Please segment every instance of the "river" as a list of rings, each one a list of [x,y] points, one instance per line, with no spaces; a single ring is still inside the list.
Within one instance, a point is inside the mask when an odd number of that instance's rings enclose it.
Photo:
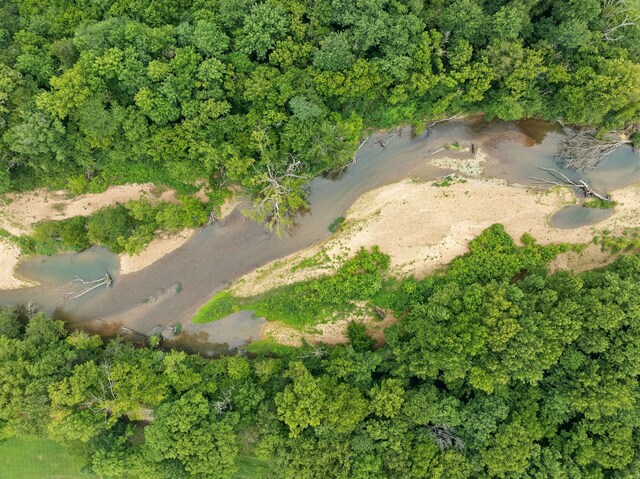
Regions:
[[[107,333],[118,331],[118,324],[147,335],[159,325],[190,324],[190,319],[207,300],[234,280],[254,269],[325,239],[330,235],[328,227],[337,217],[343,216],[351,204],[365,192],[410,176],[430,181],[448,172],[430,165],[430,161],[439,157],[468,158],[471,153],[453,150],[438,151],[446,144],[474,145],[487,154],[486,175],[530,185],[532,176],[540,176],[539,166],[558,168],[553,159],[563,131],[557,125],[536,121],[507,122],[497,121],[487,122],[477,117],[440,123],[415,138],[408,128],[375,135],[359,150],[356,164],[338,178],[318,177],[309,183],[309,209],[299,215],[290,236],[280,239],[265,230],[263,226],[246,219],[238,208],[217,225],[209,226],[179,248],[141,271],[120,277],[117,257],[95,247],[78,255],[60,255],[49,258],[35,258],[24,262],[19,271],[24,276],[41,282],[40,286],[0,292],[0,306],[35,301],[43,310],[67,321],[69,327]],[[630,147],[622,147],[612,155],[604,166],[580,175],[605,192],[640,180],[640,163]],[[243,317],[242,321],[232,319],[189,330],[201,344],[215,343],[234,348],[246,339],[259,337],[262,320]],[[74,301],[64,301],[64,291],[75,275],[100,276],[104,270],[115,279],[111,288],[101,288]]]

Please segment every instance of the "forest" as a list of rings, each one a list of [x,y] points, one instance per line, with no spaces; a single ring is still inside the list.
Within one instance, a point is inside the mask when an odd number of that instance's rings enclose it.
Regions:
[[[4,310],[0,317],[0,437],[48,437],[68,446],[85,466],[84,471],[103,478],[333,478],[366,479],[397,478],[433,479],[492,478],[637,478],[640,474],[640,254],[624,254],[606,268],[575,274],[565,271],[550,273],[545,265],[567,246],[540,246],[530,237],[522,237],[523,246],[517,246],[500,225],[493,225],[470,243],[470,253],[454,260],[447,271],[418,281],[407,278],[377,301],[401,319],[385,331],[386,343],[377,346],[359,321],[349,327],[349,344],[328,347],[317,345],[282,349],[279,353],[249,354],[245,352],[210,359],[160,347],[156,341],[144,346],[65,330],[64,323],[21,310]],[[332,285],[358,284],[345,275]]]
[[[291,220],[290,215],[306,204],[306,184],[311,177],[340,168],[350,161],[367,130],[409,124],[419,133],[429,121],[457,114],[485,113],[487,119],[541,118],[573,125],[592,125],[604,131],[624,129],[640,143],[640,135],[633,130],[640,116],[640,2],[634,0],[138,0],[5,0],[0,7],[0,193],[37,187],[68,188],[75,193],[103,191],[108,185],[149,181],[174,187],[186,195],[204,187],[214,206],[220,204],[233,188],[240,188],[254,201],[247,214],[281,232]]]
[[[165,348],[157,336],[142,344],[67,330],[63,322],[22,307],[0,311],[0,441],[32,437],[56,441],[73,452],[89,477],[137,479],[272,479],[465,479],[640,478],[640,254],[625,254],[605,268],[577,273],[549,270],[548,262],[571,245],[541,246],[525,235],[519,246],[496,224],[469,243],[469,253],[453,261],[445,271],[421,280],[388,277],[389,259],[382,250],[361,251],[333,275],[262,296],[249,306],[269,311],[290,324],[310,324],[355,301],[367,301],[398,319],[378,344],[358,321],[349,325],[348,344],[256,349],[213,358]],[[30,235],[12,238],[25,253],[52,253],[101,245],[115,252],[137,253],[158,233],[206,224],[226,198],[240,190],[248,199],[246,214],[282,234],[307,202],[307,182],[319,174],[342,171],[370,131],[410,124],[417,135],[432,122],[456,115],[482,114],[489,120],[541,119],[625,135],[640,146],[640,0],[3,0],[0,4],[0,195],[40,188],[68,189],[72,194],[103,191],[111,185],[148,182],[177,189],[181,204],[151,203],[142,199],[96,211],[91,217],[37,224]],[[238,298],[217,297],[202,320],[219,318]],[[637,248],[638,239],[599,238],[607,248]],[[210,199],[206,205],[192,195],[200,190]]]

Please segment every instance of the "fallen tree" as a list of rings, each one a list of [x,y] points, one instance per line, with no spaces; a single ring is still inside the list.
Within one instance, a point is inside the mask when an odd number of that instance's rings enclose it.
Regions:
[[[626,144],[631,144],[631,140],[625,136],[612,139],[604,139],[596,138],[596,129],[581,129],[571,135],[567,135],[561,140],[557,157],[565,168],[570,168],[579,170],[595,168],[603,165],[611,154],[619,147]]]
[[[540,183],[556,186],[566,186],[578,189],[583,193],[585,197],[594,197],[607,202],[611,201],[611,199],[608,195],[604,195],[597,192],[588,183],[581,179],[576,180],[572,180],[562,173],[554,169],[540,167],[540,169],[550,174],[553,179],[548,179],[536,177],[532,177],[531,179]]]
[[[74,285],[78,286],[64,295],[64,300],[70,300],[77,299],[102,286],[109,287],[112,285],[113,281],[112,277],[106,272],[105,276],[96,280],[88,281],[78,276],[70,283]]]

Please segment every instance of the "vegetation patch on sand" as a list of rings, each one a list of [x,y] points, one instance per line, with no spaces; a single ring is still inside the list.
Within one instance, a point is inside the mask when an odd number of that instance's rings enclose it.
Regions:
[[[345,308],[352,302],[370,299],[379,292],[383,284],[383,276],[389,265],[389,257],[374,246],[370,251],[361,249],[341,266],[335,274],[284,286],[254,297],[238,297],[227,291],[220,292],[196,314],[192,321],[197,323],[217,320],[241,309],[251,310],[258,316],[281,322],[293,327],[304,327],[315,324],[329,317],[336,309]]]

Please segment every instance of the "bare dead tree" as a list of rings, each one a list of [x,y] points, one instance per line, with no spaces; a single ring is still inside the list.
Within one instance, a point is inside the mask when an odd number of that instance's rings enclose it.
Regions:
[[[449,449],[454,448],[461,452],[464,451],[465,447],[463,440],[458,437],[453,429],[446,425],[433,425],[429,427],[429,432],[442,452]]]
[[[213,406],[217,414],[222,415],[226,411],[231,409],[231,399],[232,393],[235,388],[236,387],[232,386],[230,388],[222,392],[221,398],[217,401],[213,402]]]
[[[313,357],[317,358],[321,358],[325,356],[327,352],[324,348],[313,345],[312,344],[312,348],[310,352],[304,355],[300,356],[301,359]]]
[[[78,276],[70,283],[76,287],[64,295],[64,300],[70,300],[77,299],[102,286],[109,287],[112,285],[113,281],[112,277],[106,272],[105,276],[96,280],[88,281]]]
[[[291,195],[303,196],[304,189],[303,185],[309,180],[308,176],[300,173],[303,163],[291,155],[290,161],[283,170],[279,170],[268,164],[267,171],[260,176],[260,181],[265,184],[258,194],[258,199],[254,201],[253,210],[248,212],[252,216],[259,221],[267,219],[267,227],[281,236],[293,222],[291,218],[296,211],[291,211]],[[298,198],[303,203],[305,199]]]
[[[605,40],[612,42],[618,41],[624,38],[625,34],[620,31],[628,27],[638,27],[637,21],[640,16],[640,3],[629,0],[603,0],[602,17],[605,21],[605,26],[602,33]]]
[[[39,305],[36,303],[32,301],[27,301],[26,303],[22,304],[19,310],[20,312],[21,313],[29,319],[31,319],[37,314],[40,309]]]
[[[566,186],[578,189],[583,193],[585,197],[594,197],[604,201],[611,201],[610,197],[597,192],[587,183],[583,180],[572,180],[562,173],[554,169],[540,167],[540,169],[547,172],[553,179],[549,179],[536,177],[532,177],[531,179],[540,183],[556,186]]]
[[[620,138],[608,140],[603,140],[596,138],[594,129],[582,129],[573,134],[565,136],[560,143],[557,157],[562,163],[564,167],[580,170],[584,169],[595,168],[604,164],[609,156],[611,154],[622,145],[632,143],[629,139]]]
[[[202,232],[204,229],[213,224],[216,223],[221,224],[220,220],[217,215],[216,208],[212,209],[208,217],[208,219],[207,223],[202,226],[198,232]]]
[[[394,133],[385,137],[381,138],[375,142],[378,144],[383,148],[387,148],[386,147],[391,141],[391,140],[397,136],[397,132],[394,132]]]
[[[342,175],[343,172],[347,170],[353,166],[357,163],[357,156],[362,147],[364,146],[371,137],[373,135],[368,135],[359,145],[356,150],[353,156],[351,161],[343,166],[338,170],[338,176]]]

